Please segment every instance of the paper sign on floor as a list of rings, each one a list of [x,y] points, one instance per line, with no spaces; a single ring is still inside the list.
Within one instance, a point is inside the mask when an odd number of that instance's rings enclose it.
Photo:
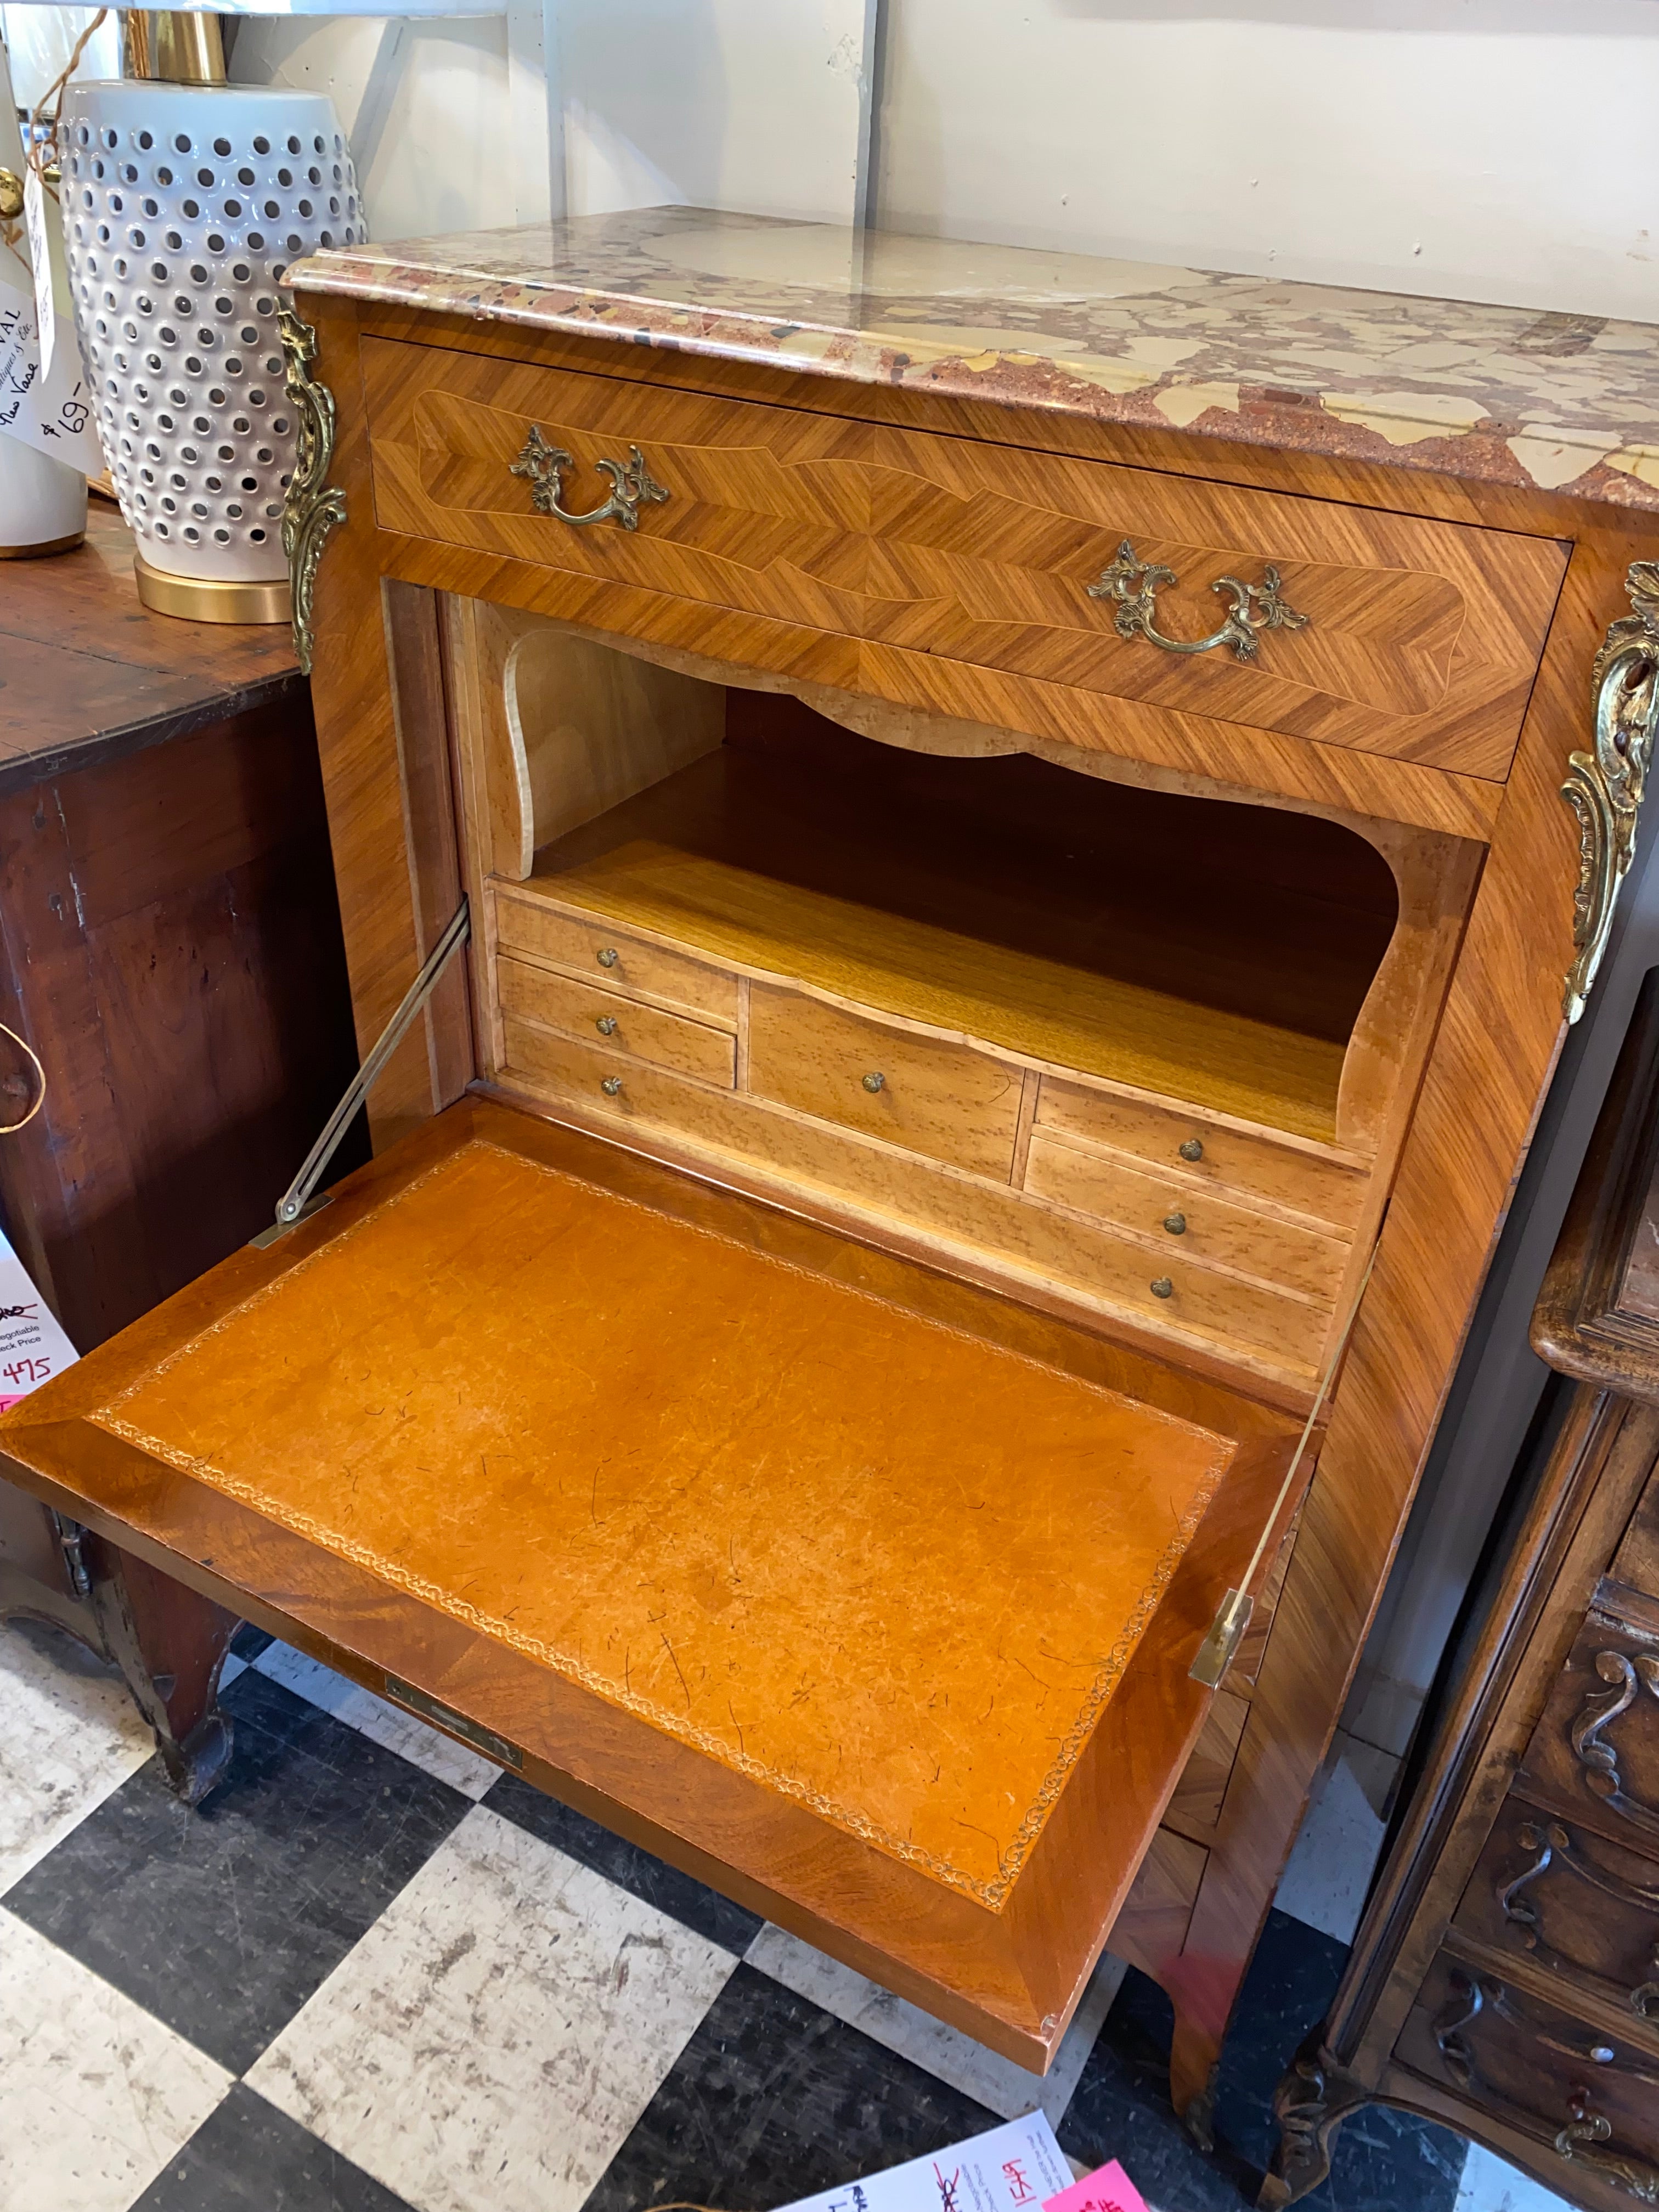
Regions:
[[[1148,2212],[1146,2203],[1118,2161],[1115,2160],[1079,2180],[1048,2202],[1043,2212]]]
[[[1042,2205],[1073,2186],[1071,2169],[1044,2115],[1036,2112],[944,2150],[798,2202],[785,2212],[1041,2212]]]
[[[0,1232],[0,1412],[7,1409],[54,1374],[76,1363],[79,1356],[40,1296],[8,1240]]]

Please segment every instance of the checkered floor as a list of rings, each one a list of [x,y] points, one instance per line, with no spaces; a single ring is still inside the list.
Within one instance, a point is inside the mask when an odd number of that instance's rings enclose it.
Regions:
[[[1267,2099],[1286,2055],[1323,2009],[1344,1956],[1340,1942],[1284,1912],[1272,1917],[1223,2066],[1218,2160],[1201,2160],[1176,2127],[1165,2100],[1169,2008],[1150,1982],[1106,1961],[1047,2081],[1030,2077],[288,1649],[244,1630],[225,1703],[237,1729],[230,1779],[195,1814],[166,1792],[145,1732],[117,1683],[65,1639],[26,1625],[0,1630],[0,2212],[636,2212],[669,2199],[757,2212],[932,2149],[1041,2103],[1079,2169],[1116,2155],[1163,2212],[1230,2212],[1250,2201],[1272,2139]],[[1309,2204],[1340,2212],[1545,2212],[1557,2202],[1422,2123],[1376,2112],[1349,2123],[1332,2180]]]

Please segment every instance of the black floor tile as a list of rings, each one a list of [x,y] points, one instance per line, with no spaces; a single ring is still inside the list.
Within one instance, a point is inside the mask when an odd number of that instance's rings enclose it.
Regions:
[[[714,1943],[741,1956],[763,1924],[762,1918],[640,1848],[614,1835],[587,1817],[533,1789],[517,1777],[504,1774],[486,1793],[487,1806]]]
[[[1168,2212],[1234,2212],[1254,2199],[1276,2139],[1271,2102],[1279,2075],[1307,2033],[1323,2019],[1346,1958],[1346,1948],[1277,1910],[1272,1911],[1239,1998],[1217,2080],[1214,2156],[1206,2158],[1194,2146],[1170,2106],[1167,2070],[1173,2021],[1170,2001],[1155,1984],[1132,1969],[1111,2009],[1057,2134],[1068,2154],[1093,2164],[1116,2155],[1144,2195]],[[1310,2212],[1452,2212],[1468,2149],[1462,2139],[1425,2121],[1380,2107],[1355,2115],[1339,2133],[1330,2179],[1302,2201]]]
[[[222,1701],[235,1722],[235,1747],[228,1778],[193,1813],[165,1789],[156,1761],[131,1777],[7,1893],[6,1906],[235,2074],[243,2073],[469,1810],[468,1799],[254,1671],[239,1675]]]
[[[229,1648],[232,1654],[246,1665],[252,1666],[276,1640],[270,1633],[257,1627],[250,1622],[243,1621],[232,1637]]]
[[[404,2201],[240,2083],[131,2208],[131,2212],[410,2212]]]
[[[726,2208],[726,2212],[760,2212],[951,2144],[998,2124],[995,2114],[741,1963],[587,2199],[584,2212],[634,2212],[674,2199]]]
[[[1173,2024],[1172,2008],[1160,1988],[1131,1968],[1105,2021],[1056,2133],[1063,2149],[1091,2168],[1116,2158],[1143,2196],[1164,2212],[1234,2212],[1254,2201],[1254,2176],[1242,2162],[1230,2162],[1224,2145],[1218,2145],[1218,2158],[1206,2158],[1189,2137],[1170,2106],[1168,2069]]]

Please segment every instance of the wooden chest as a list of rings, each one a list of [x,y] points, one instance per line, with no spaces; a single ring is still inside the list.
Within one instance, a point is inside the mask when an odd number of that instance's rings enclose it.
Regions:
[[[1027,2064],[1045,2065],[1103,1945],[1144,1964],[1176,1999],[1176,2094],[1201,2127],[1208,2070],[1381,1584],[1564,1025],[1592,974],[1625,860],[1561,799],[1608,623],[1656,635],[1625,588],[1644,514],[1399,466],[1147,425],[1097,379],[1032,398],[1021,356],[895,349],[869,302],[812,303],[685,275],[683,210],[575,227],[569,269],[487,278],[467,255],[320,259],[301,272],[289,389],[307,429],[289,517],[359,1027],[367,1052],[465,897],[471,934],[372,1097],[377,1160],[283,1238],[229,1263],[0,1431],[20,1474],[296,1641]],[[1607,710],[1645,744],[1649,696],[1633,681]],[[1587,822],[1620,771],[1590,764]]]
[[[1285,2078],[1278,2100],[1282,2145],[1262,2202],[1288,2204],[1319,2182],[1340,2120],[1374,2097],[1419,2110],[1490,2146],[1572,2203],[1598,2212],[1659,2197],[1659,970],[1647,982],[1534,1317],[1534,1345],[1563,1377],[1525,1511],[1446,1692],[1440,1723],[1381,1875],[1329,2019]]]

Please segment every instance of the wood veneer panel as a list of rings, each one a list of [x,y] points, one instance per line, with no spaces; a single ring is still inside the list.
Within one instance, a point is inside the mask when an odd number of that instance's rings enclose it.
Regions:
[[[1205,1962],[1243,1961],[1260,1924],[1352,1674],[1564,1034],[1559,982],[1570,963],[1577,836],[1559,794],[1565,757],[1587,728],[1586,674],[1606,626],[1625,606],[1624,573],[1644,544],[1635,538],[1586,542],[1576,550],[1403,1153],[1367,1299],[1360,1313],[1252,1699],[1237,1765],[1188,1935],[1188,1951]],[[1177,2096],[1201,2093],[1238,1979],[1210,1962],[1182,1978],[1176,2060]]]
[[[730,401],[368,340],[364,353],[374,444],[377,513],[391,526],[672,594],[1148,702],[1499,778],[1505,773],[1564,566],[1558,546],[1413,520],[1031,454],[1014,471],[1004,450]],[[1221,653],[1182,660],[1116,635],[1106,610],[1084,591],[1125,540],[1195,583],[1276,565],[1307,631],[1279,634],[1249,665]],[[531,510],[526,489],[509,471],[533,423],[583,466],[637,443],[671,494],[632,534],[580,532]],[[1206,596],[1196,590],[1186,634],[1214,627]]]

